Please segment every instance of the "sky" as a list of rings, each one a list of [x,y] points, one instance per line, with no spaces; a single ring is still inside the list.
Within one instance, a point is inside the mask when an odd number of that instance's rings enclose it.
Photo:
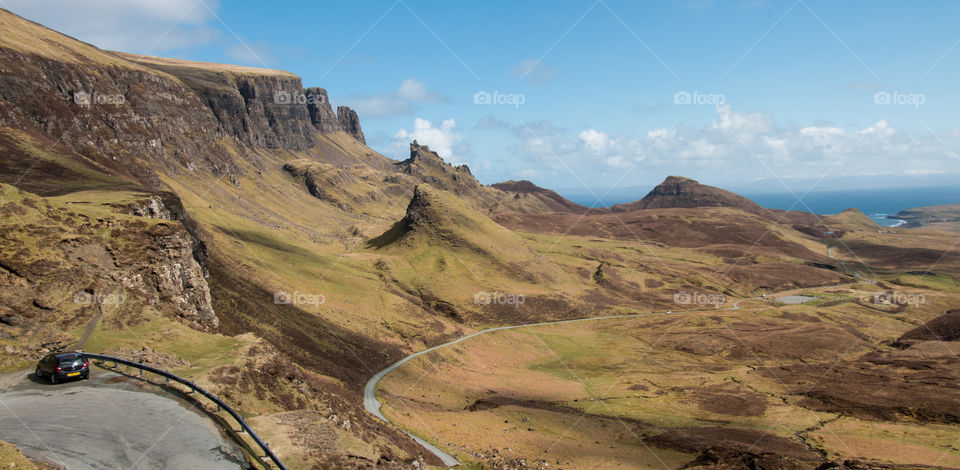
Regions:
[[[855,188],[914,187],[957,183],[960,170],[960,93],[955,79],[960,71],[959,1],[688,0],[470,1],[371,0],[358,2],[209,0],[0,0],[1,7],[102,48],[150,55],[282,69],[301,75],[305,86],[325,86],[334,106],[347,105],[358,111],[369,146],[391,158],[405,159],[411,139],[430,146],[449,162],[468,165],[483,184],[523,178],[565,194],[637,190],[637,197],[671,174],[742,192],[820,191]]]

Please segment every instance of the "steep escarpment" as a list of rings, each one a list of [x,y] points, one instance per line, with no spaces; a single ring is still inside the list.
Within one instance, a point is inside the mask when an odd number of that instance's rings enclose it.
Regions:
[[[350,135],[362,135],[357,114],[347,107],[342,118],[333,112],[326,89],[319,87],[304,88],[299,77],[288,72],[227,65],[194,62],[121,53],[116,54],[140,65],[165,72],[178,78],[195,92],[217,118],[222,134],[238,139],[242,143],[256,147],[291,149],[305,149],[313,146],[311,135],[315,132],[332,133],[346,130]],[[340,124],[345,121],[349,126],[349,131]]]
[[[0,76],[0,127],[21,130],[34,147],[62,149],[77,156],[74,160],[87,161],[103,170],[150,186],[159,187],[154,167],[173,172],[198,169],[216,174],[236,172],[236,161],[216,145],[218,121],[198,97],[174,77],[120,61],[112,64],[89,63],[85,62],[69,64],[47,57],[26,54],[14,49],[0,47],[0,67],[5,71]]]
[[[360,142],[366,144],[365,137],[362,131],[360,122],[357,112],[350,108],[345,106],[339,106],[337,109],[337,116],[339,124],[339,129],[347,133]]]
[[[287,72],[138,56],[130,54],[104,52],[0,9],[0,92],[0,129],[17,130],[27,145],[65,155],[69,162],[43,157],[40,169],[32,162],[7,162],[7,166],[32,168],[26,179],[40,179],[68,172],[77,164],[90,166],[99,172],[154,189],[161,188],[158,173],[175,174],[200,171],[234,179],[244,173],[242,159],[258,168],[264,164],[252,154],[255,148],[301,150],[314,148],[317,134],[342,133],[341,120],[333,111],[324,88],[303,88],[300,78]],[[362,136],[355,114],[344,109],[342,120],[348,124],[350,135]],[[16,170],[8,182],[21,179]],[[236,142],[232,150],[225,143]]]
[[[729,191],[702,184],[692,179],[676,176],[669,176],[642,199],[632,203],[613,205],[611,210],[615,212],[627,212],[635,210],[652,209],[678,208],[729,207],[755,213],[765,213],[764,209],[752,201]]]

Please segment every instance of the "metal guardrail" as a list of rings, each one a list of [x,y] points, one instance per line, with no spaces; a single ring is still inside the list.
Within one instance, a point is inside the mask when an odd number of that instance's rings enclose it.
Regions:
[[[129,366],[158,375],[182,384],[199,393],[217,405],[219,410],[224,410],[234,418],[240,426],[242,431],[246,432],[265,453],[268,458],[282,470],[287,470],[287,468],[270,448],[268,444],[261,439],[255,432],[245,421],[242,416],[215,395],[202,388],[193,382],[180,377],[163,370],[139,363],[111,356],[82,352],[84,356],[91,359],[114,362],[115,366],[119,364],[123,364]]]

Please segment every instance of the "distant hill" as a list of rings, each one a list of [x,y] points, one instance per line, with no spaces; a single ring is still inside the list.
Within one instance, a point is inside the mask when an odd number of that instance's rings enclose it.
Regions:
[[[937,317],[923,325],[909,331],[899,338],[899,341],[953,341],[960,340],[960,309],[952,310],[941,316]]]
[[[858,231],[862,230],[871,231],[877,230],[881,227],[857,208],[851,208],[837,214],[823,218],[822,223],[834,231],[842,230],[845,231]]]
[[[727,207],[740,209],[749,212],[765,214],[766,210],[751,200],[726,190],[702,184],[694,180],[678,176],[669,176],[642,199],[631,203],[618,204],[611,207],[612,212],[625,212],[648,209],[685,208]]]
[[[589,210],[589,208],[575,203],[565,198],[554,191],[540,187],[533,183],[527,180],[511,180],[494,184],[493,183],[492,187],[508,193],[513,193],[516,200],[522,200],[528,198],[534,198],[539,200],[552,210],[556,212],[564,212],[568,211],[579,212],[584,212]]]

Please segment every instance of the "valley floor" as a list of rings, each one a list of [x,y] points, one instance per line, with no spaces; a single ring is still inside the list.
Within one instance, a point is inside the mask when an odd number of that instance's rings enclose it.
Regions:
[[[960,343],[933,341],[892,348],[891,341],[960,300],[957,285],[939,289],[910,289],[925,302],[895,313],[865,301],[879,290],[872,282],[801,292],[820,299],[807,304],[787,305],[764,299],[744,301],[742,310],[721,309],[540,326],[491,332],[410,360],[382,380],[378,393],[386,417],[465,461],[545,468],[680,468],[695,461],[708,462],[745,451],[788,468],[813,468],[825,461],[857,459],[888,465],[960,466],[960,422],[950,409],[956,399],[944,395],[960,377]]]

